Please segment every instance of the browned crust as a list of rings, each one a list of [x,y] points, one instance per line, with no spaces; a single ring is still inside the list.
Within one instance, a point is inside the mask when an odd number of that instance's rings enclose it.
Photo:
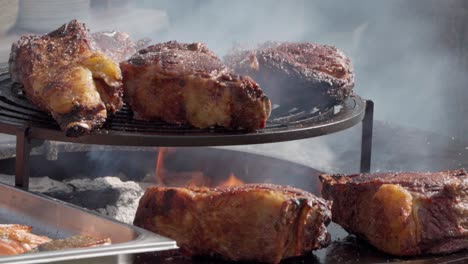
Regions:
[[[264,127],[271,112],[271,102],[254,80],[246,76],[240,76],[230,71],[203,43],[181,43],[174,41],[157,44],[141,50],[127,61],[120,63],[124,78],[125,97],[134,112],[137,119],[148,120],[163,120],[169,123],[196,125],[186,115],[186,103],[184,99],[184,88],[192,79],[204,84],[199,88],[202,93],[210,93],[213,101],[219,100],[222,95],[227,92],[230,98],[229,106],[228,121],[222,124],[210,124],[210,126],[218,125],[233,129],[242,128],[248,130],[253,130]],[[137,98],[142,89],[153,90],[148,93],[155,98],[160,109],[158,113],[154,114],[155,104]],[[153,72],[151,84],[145,84],[145,87],[130,84],[132,80],[146,79],[148,70]]]
[[[319,177],[324,185],[325,186],[329,186],[342,185],[351,187],[352,186],[364,188],[369,185],[375,186],[377,187],[383,184],[398,184],[414,192],[418,192],[424,194],[440,191],[447,187],[451,183],[455,181],[461,185],[463,181],[468,175],[464,169],[459,170],[435,172],[391,172],[383,173],[361,174],[356,174],[346,175],[340,174],[332,175],[324,174]]]
[[[135,218],[134,224],[166,236],[174,238],[182,249],[190,255],[203,255],[220,254],[225,258],[233,260],[252,260],[270,263],[278,263],[282,258],[306,254],[312,250],[327,246],[330,242],[330,236],[326,229],[331,217],[329,210],[332,204],[306,192],[292,187],[267,184],[248,184],[240,186],[211,188],[201,187],[174,188],[170,187],[156,187],[148,188],[141,200]],[[236,236],[236,232],[242,233],[243,229],[250,228],[246,225],[255,223],[255,217],[251,219],[241,218],[229,214],[230,210],[239,210],[229,207],[231,203],[244,204],[246,211],[258,205],[256,199],[263,193],[275,193],[286,197],[282,203],[280,217],[264,223],[263,230],[255,231],[259,234],[252,234],[248,237]],[[212,242],[218,238],[210,236],[211,226],[226,225],[223,229],[227,232],[234,231],[233,235],[226,240],[226,234],[217,234],[224,237],[222,244]],[[256,235],[268,237],[268,239],[258,241],[270,241],[262,246],[252,245],[251,251],[243,251],[235,246],[251,243],[257,239]],[[204,216],[215,214],[220,214],[216,221],[211,218],[210,222],[205,222]],[[180,218],[186,219],[189,214],[191,219],[190,224],[179,225]],[[238,254],[236,250],[243,252]]]
[[[82,67],[81,63],[85,60],[97,56],[104,56],[97,51],[93,40],[86,25],[76,20],[72,20],[59,28],[43,36],[23,36],[12,45],[9,62],[10,72],[12,80],[23,84],[26,97],[34,104],[42,110],[50,112],[55,119],[68,136],[80,136],[102,126],[107,117],[107,112],[114,113],[122,107],[123,88],[120,75],[115,82],[102,81],[100,85],[101,91],[106,93],[99,103],[88,104],[79,102],[82,95],[72,89],[74,80],[78,79],[74,72],[75,67]],[[57,112],[51,109],[51,98],[61,98],[74,106],[67,112]],[[74,97],[70,99],[63,95],[73,93]],[[102,76],[92,76],[98,83]],[[84,93],[91,93],[95,91],[80,91]],[[117,69],[119,65],[114,62]]]
[[[252,50],[235,49],[224,58],[227,65],[239,73],[251,76],[259,82],[275,103],[287,101],[287,97],[297,97],[295,101],[300,100],[304,96],[309,97],[309,102],[320,107],[326,104],[341,101],[351,95],[355,80],[354,72],[349,58],[340,50],[332,46],[313,43],[267,42]]]
[[[435,254],[448,253],[468,248],[468,175],[465,170],[455,170],[430,173],[407,172],[343,175],[320,175],[323,186],[322,193],[323,197],[333,201],[332,213],[334,222],[338,223],[350,233],[354,233],[368,240],[379,249],[391,254],[405,256],[425,254]],[[384,187],[389,189],[388,185],[397,188],[403,188],[411,197],[404,205],[410,207],[409,212],[401,209],[400,216],[396,215],[392,222],[385,220],[383,216],[391,204],[380,203],[376,204],[372,202]],[[386,233],[390,230],[390,225],[406,226],[411,234],[401,234],[401,243],[399,247],[391,247],[386,244],[388,240],[384,237],[391,235]],[[397,219],[403,214],[408,214],[407,223]],[[374,232],[369,229],[371,225],[381,226]],[[396,202],[402,202],[402,199],[395,199]]]

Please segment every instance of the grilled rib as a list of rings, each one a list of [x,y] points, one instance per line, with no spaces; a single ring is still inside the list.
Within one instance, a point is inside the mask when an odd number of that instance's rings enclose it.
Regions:
[[[17,42],[12,45],[9,63],[11,76],[14,81],[22,83],[27,98],[42,110],[49,112],[68,136],[79,136],[101,126],[105,121],[109,113],[113,113],[122,107],[122,78],[119,66],[115,61],[98,50],[86,26],[76,20],[72,20],[58,29],[43,36],[24,36]]]
[[[331,240],[326,228],[330,220],[330,210],[331,204],[304,191],[289,187],[266,184],[248,184],[234,187],[202,188],[192,187],[180,188],[155,187],[147,189],[139,204],[135,218],[134,224],[152,231],[175,239],[180,247],[189,255],[219,255],[227,259],[236,261],[245,260],[273,263],[278,263],[281,259],[306,254],[312,250],[327,246]]]
[[[350,60],[341,50],[331,46],[309,43],[267,42],[252,50],[235,49],[224,58],[226,64],[240,74],[249,75],[257,81],[275,104],[290,104],[291,102],[308,104],[320,109],[334,105],[350,95],[354,86],[354,75]]]
[[[150,120],[162,120],[169,123],[182,124],[189,124],[196,127],[205,128],[217,125],[232,129],[242,128],[248,130],[253,130],[264,127],[271,110],[271,105],[269,100],[264,94],[255,81],[248,77],[236,75],[226,68],[218,58],[201,43],[184,44],[173,41],[151,46],[141,50],[127,61],[120,64],[124,78],[125,98],[133,110],[135,119]]]
[[[468,175],[464,170],[432,173],[384,173],[343,176],[339,175],[322,175],[321,180],[323,184],[322,194],[324,198],[333,201],[332,213],[333,220],[349,232],[357,235],[367,240],[375,247],[389,254],[404,256],[418,255],[429,253],[433,254],[448,253],[468,248]]]

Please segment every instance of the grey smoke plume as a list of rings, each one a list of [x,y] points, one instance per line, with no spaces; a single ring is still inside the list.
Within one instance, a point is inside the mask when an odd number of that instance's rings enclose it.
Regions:
[[[366,0],[355,1],[337,0],[322,1],[318,0],[255,0],[218,1],[214,0],[172,0],[150,1],[141,0],[119,8],[116,3],[114,13],[107,10],[101,16],[98,9],[93,9],[94,19],[88,21],[92,30],[114,29],[126,31],[135,38],[150,37],[155,42],[174,40],[187,42],[198,41],[204,42],[222,58],[235,43],[245,43],[253,46],[257,43],[271,40],[286,41],[308,41],[337,46],[351,58],[356,72],[356,93],[375,102],[375,118],[406,127],[411,127],[451,136],[466,136],[461,126],[465,119],[462,114],[455,115],[456,111],[451,103],[460,93],[454,92],[465,89],[464,69],[459,68],[457,54],[451,53],[441,41],[441,33],[448,30],[440,20],[433,19],[435,14],[444,14],[444,9],[464,1],[439,1],[436,9],[431,5],[437,1],[415,0],[388,0],[384,1]],[[235,147],[244,150],[281,157],[328,171],[332,170],[339,157],[352,152],[352,159],[358,164],[359,160],[354,151],[359,145],[359,126],[350,130],[329,137],[270,145]],[[435,152],[440,149],[428,144],[418,150],[422,153]],[[382,163],[389,162],[396,153],[388,153],[389,157],[381,158]],[[385,153],[383,149],[374,149],[374,154]],[[420,168],[430,161],[422,159]],[[349,170],[355,171],[359,168],[355,166]]]
[[[169,26],[165,31],[156,33],[153,37],[156,41],[177,40],[189,42],[194,41],[203,41],[221,57],[232,47],[233,43],[246,43],[250,45],[270,40],[289,41],[308,41],[337,46],[341,49],[352,59],[356,74],[356,93],[375,102],[375,119],[400,125],[434,132],[452,137],[460,129],[453,125],[453,118],[448,111],[450,101],[447,84],[454,82],[452,73],[457,71],[457,58],[440,43],[440,32],[446,29],[438,21],[433,19],[434,8],[431,1],[405,1],[401,0],[379,1],[368,0],[354,1],[300,1],[262,0],[258,1],[188,1],[191,3],[183,6],[180,1],[168,1],[158,6],[168,11]],[[232,148],[282,157],[328,171],[332,170],[337,162],[337,157],[349,152],[354,153],[359,144],[359,134],[355,132],[344,132],[329,139],[314,139],[270,145],[236,147]],[[439,150],[429,144],[419,147],[421,154]],[[426,169],[431,161],[423,159],[415,161],[418,169]],[[385,163],[391,160],[396,153],[387,153],[380,160]],[[339,148],[331,148],[330,144],[337,146],[336,142],[342,142]],[[374,149],[374,153],[386,153],[384,150]],[[358,165],[359,157],[351,157]],[[402,166],[394,169],[415,169]],[[387,164],[382,164],[382,168],[388,168]],[[355,166],[352,170],[356,171],[359,167]],[[285,97],[288,90],[285,86]]]
[[[58,21],[78,17],[88,23],[93,31],[114,29],[128,32],[134,38],[150,37],[156,42],[175,40],[187,42],[197,41],[204,42],[222,58],[236,42],[253,46],[258,43],[271,40],[284,41],[308,41],[334,45],[341,49],[352,59],[356,73],[356,92],[363,97],[374,100],[376,104],[376,119],[453,136],[456,131],[462,131],[454,118],[450,97],[466,94],[458,92],[466,81],[464,70],[457,67],[457,54],[449,52],[441,39],[442,33],[453,29],[445,27],[442,17],[451,17],[450,8],[456,9],[464,0],[436,1],[416,0],[412,1],[402,0],[375,1],[371,0],[350,1],[338,0],[325,1],[317,0],[255,0],[220,1],[212,0],[193,0],[125,1],[116,0],[112,1],[90,1],[92,9],[87,13],[83,10],[77,11],[66,9],[64,5],[41,3],[36,6],[55,10],[58,15],[49,15],[35,23],[43,26],[44,33],[68,21]],[[458,132],[457,136],[464,136],[464,132]],[[468,123],[461,120],[464,124],[468,129]],[[455,87],[448,87],[450,83]]]
[[[343,50],[352,59],[356,73],[356,92],[363,97],[374,100],[376,104],[376,119],[448,134],[446,122],[447,118],[442,99],[446,81],[444,77],[452,62],[446,50],[434,44],[437,40],[439,28],[424,11],[424,6],[428,1],[402,1],[398,0],[382,1],[365,0],[361,1],[286,1],[274,0],[244,1],[188,1],[192,4],[182,5],[187,1],[168,1],[159,7],[168,9],[169,25],[166,31],[157,33],[153,36],[156,41],[172,40],[204,42],[222,57],[235,43],[254,44],[270,40],[289,41],[309,41],[333,45]]]

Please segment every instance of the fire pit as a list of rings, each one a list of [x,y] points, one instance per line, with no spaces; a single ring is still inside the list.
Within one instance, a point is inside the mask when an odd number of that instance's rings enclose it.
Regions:
[[[263,182],[292,185],[320,195],[320,185],[317,177],[321,172],[306,166],[283,160],[250,153],[214,148],[142,148],[93,150],[87,145],[78,145],[73,148],[68,144],[58,144],[57,160],[48,160],[46,155],[32,155],[30,159],[31,172],[31,184],[30,189],[110,216],[123,221],[131,222],[140,196],[146,186],[155,184],[176,185],[199,184],[210,185]],[[365,242],[349,235],[333,222],[329,227],[334,243],[329,247],[315,252],[308,256],[288,260],[284,263],[303,263],[307,262],[330,263],[338,263],[343,261],[356,262],[390,262],[402,260],[378,252]],[[128,255],[116,257],[99,258],[86,261],[90,263],[112,262],[124,258],[130,263],[223,263],[218,260],[200,258],[192,259],[184,257],[177,251]],[[425,261],[429,263],[436,263],[466,259],[466,251],[434,259],[430,256],[414,259],[414,263]],[[7,174],[14,172],[15,162],[11,156],[0,161],[0,173]],[[15,181],[11,175],[10,182]]]
[[[286,161],[248,153],[212,148],[161,148],[157,149],[98,151],[59,152],[56,160],[48,160],[42,155],[34,155],[29,159],[32,170],[30,190],[41,193],[90,209],[100,212],[126,222],[132,223],[138,201],[146,186],[153,185],[179,186],[194,185],[203,185],[208,186],[263,182],[292,185],[319,194],[320,186],[317,177],[321,172],[305,166]],[[10,174],[14,172],[15,159],[12,157],[0,160],[1,174]],[[14,177],[10,176],[8,184],[13,182]]]

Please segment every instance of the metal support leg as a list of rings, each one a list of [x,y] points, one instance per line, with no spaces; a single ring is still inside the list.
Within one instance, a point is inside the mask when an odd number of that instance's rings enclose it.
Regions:
[[[370,172],[371,166],[372,143],[373,131],[373,123],[374,105],[373,101],[367,100],[366,103],[365,116],[362,122],[362,124],[361,159],[360,169],[361,173],[366,173]]]
[[[20,128],[16,134],[16,153],[15,166],[16,170],[15,175],[16,173],[15,180],[15,186],[23,189],[28,191],[29,185],[29,159],[31,148],[31,142],[28,136],[29,128]]]

